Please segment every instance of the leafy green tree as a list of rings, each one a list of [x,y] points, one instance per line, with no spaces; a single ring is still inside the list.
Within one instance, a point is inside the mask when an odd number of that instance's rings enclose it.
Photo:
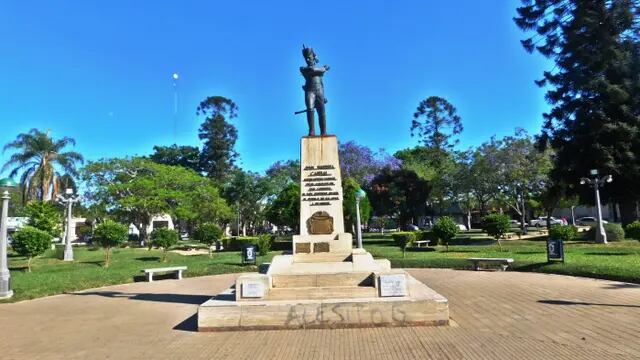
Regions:
[[[549,184],[548,174],[551,168],[551,159],[549,151],[541,151],[536,147],[532,138],[523,129],[517,129],[513,136],[507,136],[499,141],[499,146],[497,162],[501,166],[496,170],[501,176],[500,190],[509,207],[520,216],[523,229],[526,225],[527,204],[530,199],[541,194]]]
[[[236,213],[240,211],[241,227],[243,230],[243,236],[246,236],[246,230],[247,226],[254,229],[263,219],[262,202],[268,195],[268,190],[266,184],[261,181],[261,177],[256,173],[239,169],[234,169],[228,177],[228,179],[223,188],[223,195],[230,205],[235,207]]]
[[[163,249],[163,253],[162,262],[166,262],[168,252],[170,248],[178,243],[178,233],[174,230],[166,228],[155,228],[151,234],[151,237],[153,246]]]
[[[450,250],[449,249],[449,244],[451,240],[455,237],[459,230],[459,228],[455,221],[450,217],[444,216],[437,219],[434,225],[432,230],[434,234],[446,247],[446,251]]]
[[[428,185],[427,190],[429,195],[427,200],[431,203],[431,208],[436,210],[438,214],[442,214],[451,203],[453,196],[456,171],[455,154],[450,150],[423,146],[418,146],[414,148],[398,151],[395,155],[401,162],[401,168],[414,173]]]
[[[412,232],[400,232],[392,234],[392,238],[397,246],[401,248],[403,252],[403,258],[407,257],[406,256],[406,248],[412,245],[416,240],[416,234]]]
[[[31,263],[34,258],[44,253],[51,245],[51,236],[46,232],[30,226],[27,226],[15,232],[12,237],[13,239],[11,245],[16,253],[27,258],[27,264],[28,272],[31,272]]]
[[[489,141],[484,143],[473,152],[468,175],[469,184],[469,188],[476,201],[482,216],[486,215],[489,203],[498,196],[502,184],[501,173],[496,170],[496,166],[499,162],[499,143],[493,138]]]
[[[537,84],[548,89],[546,99],[553,108],[543,115],[545,119],[540,144],[555,149],[554,168],[550,176],[559,183],[569,184],[569,192],[582,195],[584,201],[593,199],[588,189],[578,189],[577,185],[581,177],[588,176],[590,169],[599,169],[602,174],[612,174],[616,185],[603,187],[603,196],[619,203],[623,223],[630,223],[636,217],[635,208],[640,192],[637,181],[640,176],[640,89],[640,25],[638,18],[640,3],[634,0],[546,1],[523,1],[523,5],[517,9],[518,15],[514,20],[522,30],[532,34],[521,42],[528,52],[536,51],[555,62],[553,69],[543,72],[543,78]]]
[[[266,220],[278,226],[287,226],[295,230],[299,230],[300,196],[300,186],[296,183],[290,183],[277,197],[273,202],[268,205],[265,211]]]
[[[101,204],[124,222],[130,222],[141,226],[141,240],[145,240],[146,230],[153,216],[167,213],[177,218],[188,221],[196,225],[205,222],[218,222],[230,219],[233,215],[225,200],[221,196],[218,188],[211,180],[183,167],[162,165],[143,158],[112,159],[89,163],[83,171],[83,177],[87,186],[86,196],[91,204]]]
[[[110,263],[111,253],[111,249],[120,245],[127,241],[128,237],[128,227],[122,224],[107,219],[106,221],[97,225],[94,234],[94,241],[105,250],[105,260],[104,267],[108,268]]]
[[[554,225],[549,228],[549,237],[552,238],[561,239],[565,242],[573,240],[577,236],[578,232],[576,227],[572,225]]]
[[[192,146],[179,146],[175,144],[169,146],[153,146],[154,153],[150,155],[150,159],[155,162],[161,164],[173,166],[181,166],[185,168],[190,169],[198,173],[202,172],[200,165],[200,151],[198,147]]]
[[[55,198],[60,187],[61,169],[65,173],[73,176],[77,175],[76,164],[83,161],[82,155],[73,151],[63,151],[69,145],[75,145],[75,140],[68,137],[55,140],[47,133],[42,132],[37,129],[32,129],[27,133],[20,133],[15,140],[5,145],[3,151],[15,148],[16,151],[3,166],[0,173],[10,169],[9,177],[14,177],[21,172],[20,182],[24,191],[24,200],[34,200],[47,201]]]
[[[217,241],[221,240],[223,235],[223,231],[217,224],[213,223],[202,223],[197,229],[195,233],[195,239],[207,245],[209,253],[209,257],[212,257],[212,247]]]
[[[354,178],[346,178],[343,183],[343,208],[344,220],[346,229],[351,229],[355,235],[356,223],[356,193],[360,190],[360,186]],[[361,218],[361,224],[367,224],[371,215],[372,208],[367,195],[360,202],[359,206]]]
[[[39,201],[34,201],[27,204],[25,211],[26,216],[29,217],[28,224],[33,227],[46,232],[52,237],[59,237],[62,231],[61,225],[62,221],[61,211],[56,206],[49,202]]]
[[[510,229],[511,225],[509,216],[502,214],[491,214],[483,217],[483,228],[486,233],[490,236],[497,240],[497,241],[502,252],[501,239]]]
[[[300,164],[299,160],[288,160],[286,161],[277,161],[266,170],[266,176],[262,177],[261,181],[268,197],[271,200],[275,199],[286,187],[292,183],[300,184]]]
[[[375,216],[382,216],[387,215],[399,220],[400,223],[406,225],[413,221],[425,213],[426,208],[425,204],[428,198],[430,188],[428,182],[420,178],[415,172],[405,169],[393,170],[389,168],[385,168],[372,181],[371,189],[368,193],[368,197],[374,210]]]
[[[197,114],[205,116],[205,120],[200,127],[199,132],[199,138],[204,141],[203,147],[200,156],[200,163],[201,169],[207,173],[208,177],[222,183],[226,178],[229,171],[233,168],[238,155],[235,149],[235,144],[237,140],[237,128],[226,120],[236,118],[238,109],[235,103],[231,100],[221,96],[211,96],[202,101],[197,108]]]

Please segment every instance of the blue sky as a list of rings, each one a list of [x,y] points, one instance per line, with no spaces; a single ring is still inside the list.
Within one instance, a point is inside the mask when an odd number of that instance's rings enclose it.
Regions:
[[[238,149],[242,168],[261,171],[277,160],[299,158],[299,138],[307,132],[304,115],[293,116],[293,112],[304,108],[302,80],[298,70],[304,63],[300,50],[303,42],[316,50],[321,63],[332,66],[325,78],[329,132],[336,134],[341,141],[353,140],[376,149],[383,148],[390,152],[418,144],[409,132],[412,115],[420,100],[432,95],[443,96],[457,107],[465,128],[460,138],[462,147],[478,145],[493,135],[504,136],[521,126],[534,134],[539,131],[545,109],[544,92],[532,82],[552,66],[546,59],[525,53],[518,41],[524,36],[511,21],[520,0],[412,1],[187,1],[35,1],[3,0],[0,6],[0,67],[3,71],[0,89],[0,144],[5,144],[31,128],[50,129],[53,137],[70,136],[77,140],[76,148],[88,159],[150,154],[153,145],[198,144],[197,129],[202,120],[195,115],[196,105],[207,96],[220,95],[233,99],[239,106],[239,116],[233,121],[239,131]],[[175,117],[171,74],[178,72],[178,111]],[[4,163],[10,154],[0,154],[0,162]]]

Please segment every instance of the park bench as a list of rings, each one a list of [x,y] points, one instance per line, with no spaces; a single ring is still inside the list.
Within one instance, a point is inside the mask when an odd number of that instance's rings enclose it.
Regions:
[[[468,258],[467,261],[473,262],[473,270],[480,270],[480,264],[500,264],[503,271],[506,271],[509,266],[514,260],[511,258]]]
[[[413,244],[417,247],[422,247],[422,244],[424,247],[428,247],[430,242],[429,240],[420,240],[418,241],[414,241]]]
[[[148,282],[153,282],[153,274],[156,273],[170,273],[175,272],[177,277],[177,279],[182,279],[182,272],[188,269],[187,268],[186,266],[177,266],[175,267],[166,267],[162,268],[144,269],[140,271],[144,273],[147,275]]]

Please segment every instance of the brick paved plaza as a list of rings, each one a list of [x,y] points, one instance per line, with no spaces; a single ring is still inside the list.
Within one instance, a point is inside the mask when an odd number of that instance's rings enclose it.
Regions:
[[[640,358],[640,285],[565,276],[511,272],[478,272],[432,269],[409,271],[417,278],[448,298],[450,303],[452,326],[432,327],[201,333],[195,332],[197,306],[215,293],[229,286],[237,275],[225,275],[122,285],[12,304],[0,304],[1,359],[97,358],[268,359],[598,359],[621,359]]]

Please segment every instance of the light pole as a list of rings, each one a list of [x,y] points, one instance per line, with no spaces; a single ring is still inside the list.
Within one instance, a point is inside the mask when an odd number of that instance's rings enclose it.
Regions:
[[[67,188],[65,192],[66,196],[58,195],[57,198],[58,202],[67,205],[67,213],[66,234],[66,238],[65,245],[63,261],[73,261],[73,252],[71,244],[72,236],[71,232],[72,210],[72,206],[74,202],[79,202],[79,197],[73,197],[73,189]]]
[[[7,236],[8,218],[8,209],[10,196],[8,191],[6,188],[15,187],[16,185],[14,181],[8,178],[0,179],[0,188],[5,188],[5,189],[2,194],[2,206],[0,220],[0,299],[6,299],[13,296],[13,291],[11,290],[10,273],[8,267],[7,249],[8,245]]]
[[[357,242],[357,246],[359,249],[363,249],[362,238],[361,222],[360,217],[360,209],[359,204],[362,199],[366,197],[366,194],[364,190],[360,189],[356,192],[355,196],[356,204],[356,212]]]
[[[599,188],[603,186],[606,183],[610,183],[613,181],[613,177],[609,175],[599,178],[597,169],[590,170],[590,174],[594,178],[581,178],[580,184],[584,185],[587,184],[595,189],[596,208],[597,214],[597,221],[596,242],[603,243],[607,244],[607,239],[606,232],[603,225],[601,205],[599,192]]]

